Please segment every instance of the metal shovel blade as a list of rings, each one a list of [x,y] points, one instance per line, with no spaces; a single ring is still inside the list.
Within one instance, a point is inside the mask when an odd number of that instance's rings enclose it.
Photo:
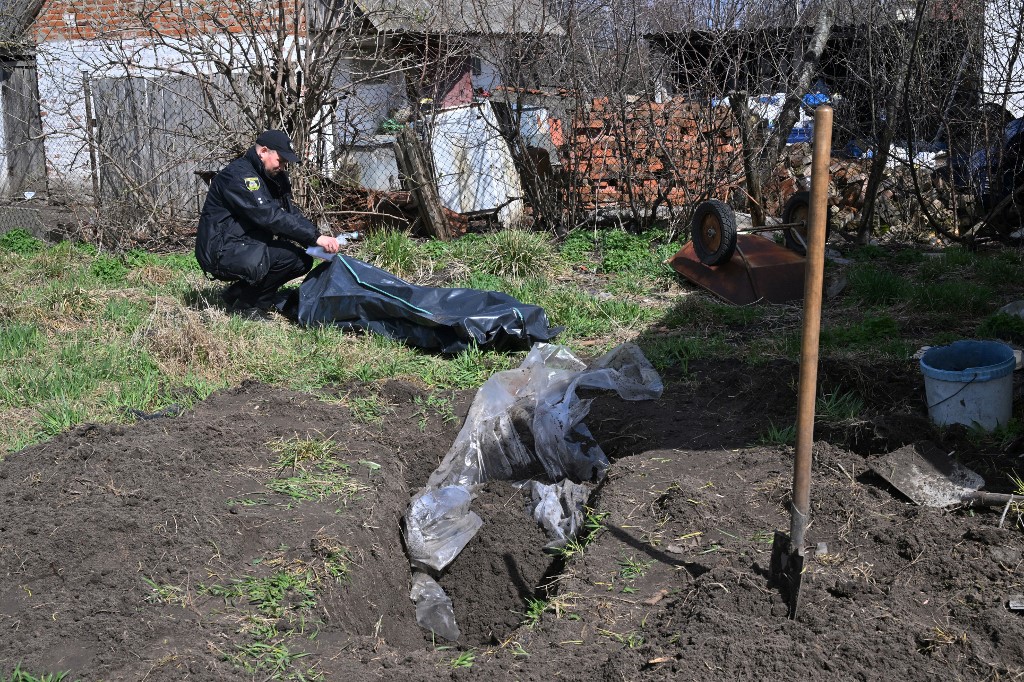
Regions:
[[[947,453],[930,443],[919,443],[905,446],[876,459],[869,464],[873,470],[916,504],[941,508],[959,504],[976,496],[978,490],[985,485],[984,479],[977,473],[953,460]]]
[[[775,531],[773,542],[770,569],[771,582],[778,588],[788,606],[788,615],[791,620],[796,617],[799,606],[801,581],[804,569],[804,555],[799,551],[794,551],[790,537],[781,531]]]

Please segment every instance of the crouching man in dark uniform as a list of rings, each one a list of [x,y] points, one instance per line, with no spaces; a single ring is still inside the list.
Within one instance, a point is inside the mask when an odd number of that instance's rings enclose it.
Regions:
[[[197,260],[205,272],[216,279],[235,282],[224,290],[223,297],[229,308],[254,308],[264,311],[275,309],[289,316],[295,316],[297,302],[278,290],[286,283],[309,272],[313,261],[304,248],[317,245],[329,253],[337,253],[339,245],[334,237],[320,235],[318,229],[292,204],[290,183],[287,172],[288,163],[299,161],[288,136],[283,131],[269,130],[258,136],[254,146],[219,172],[212,180],[199,222],[195,252]]]

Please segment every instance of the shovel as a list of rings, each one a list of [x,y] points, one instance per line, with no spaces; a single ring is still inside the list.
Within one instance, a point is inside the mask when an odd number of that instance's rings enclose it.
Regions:
[[[770,568],[771,581],[778,586],[788,606],[790,619],[796,618],[799,605],[800,588],[804,570],[804,542],[810,514],[810,483],[820,330],[821,309],[824,279],[824,254],[825,246],[833,108],[823,104],[815,110],[810,201],[809,205],[803,318],[797,414],[790,536],[776,530],[774,537]]]
[[[905,446],[870,462],[870,468],[913,502],[923,506],[942,508],[963,504],[1000,505],[1019,500],[1024,502],[1024,496],[987,492],[979,490],[986,483],[979,474],[955,461],[946,453],[929,442]]]

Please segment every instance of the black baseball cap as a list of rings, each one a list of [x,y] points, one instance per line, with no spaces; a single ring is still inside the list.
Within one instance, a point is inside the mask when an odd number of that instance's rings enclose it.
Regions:
[[[285,160],[289,162],[296,163],[300,160],[291,145],[290,137],[284,132],[279,130],[267,130],[259,135],[256,140],[256,144],[265,146],[276,151]]]

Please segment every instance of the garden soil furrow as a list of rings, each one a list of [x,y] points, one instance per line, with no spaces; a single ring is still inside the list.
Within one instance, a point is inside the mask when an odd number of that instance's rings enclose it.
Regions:
[[[656,401],[630,403],[596,392],[587,424],[613,461],[607,477],[590,499],[588,537],[557,556],[543,550],[546,538],[525,514],[523,494],[509,482],[490,482],[472,503],[485,526],[438,580],[451,598],[463,637],[450,643],[417,626],[400,528],[406,507],[455,439],[473,392],[451,394],[451,413],[426,408],[428,394],[403,381],[340,387],[330,395],[313,396],[251,382],[217,393],[180,416],[143,419],[128,426],[84,425],[0,460],[0,667],[69,673],[66,680],[506,680],[653,680],[806,679],[999,680],[1024,678],[1024,614],[1006,607],[1011,596],[1024,593],[1022,520],[1018,509],[981,509],[940,510],[914,506],[869,470],[869,459],[909,443],[931,440],[987,475],[991,488],[1005,492],[1019,459],[971,450],[969,432],[934,429],[925,417],[920,385],[911,365],[861,366],[852,361],[823,361],[820,382],[829,393],[855,389],[866,399],[858,420],[820,421],[815,444],[809,552],[799,615],[792,621],[768,571],[773,531],[787,531],[793,448],[765,438],[771,427],[793,422],[796,364],[703,360],[666,377],[666,393]],[[281,462],[282,443],[329,441],[331,470]],[[331,483],[322,497],[281,492],[304,471]],[[367,400],[378,406],[371,415],[356,409]]]

